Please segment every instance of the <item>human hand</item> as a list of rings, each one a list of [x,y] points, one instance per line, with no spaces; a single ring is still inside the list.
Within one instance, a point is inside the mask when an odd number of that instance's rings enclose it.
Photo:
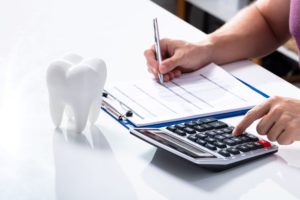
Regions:
[[[161,73],[164,75],[164,81],[168,81],[174,79],[172,78],[178,77],[183,73],[194,71],[211,62],[210,56],[211,54],[211,46],[208,40],[204,41],[200,43],[189,43],[185,41],[180,40],[162,39],[160,42],[161,52],[163,61],[160,66],[156,59],[154,46],[144,52],[146,58],[148,69],[148,71],[154,75],[157,80],[158,78],[158,74]]]
[[[300,100],[293,99],[289,98],[279,97],[273,97],[268,100],[260,105],[256,106],[247,113],[242,120],[236,127],[233,132],[234,135],[239,135],[243,133],[254,121],[261,118],[261,119],[257,126],[257,132],[261,135],[266,135],[270,141],[276,141],[280,144],[286,145],[292,143],[297,140],[300,140]]]

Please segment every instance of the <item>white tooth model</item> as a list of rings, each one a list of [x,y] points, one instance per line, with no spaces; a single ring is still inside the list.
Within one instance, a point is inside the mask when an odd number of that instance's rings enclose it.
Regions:
[[[98,58],[84,59],[80,56],[75,54],[68,54],[63,59],[57,60],[51,63],[47,71],[47,82],[49,93],[49,99],[51,116],[52,120],[56,127],[59,127],[62,121],[64,112],[66,107],[66,113],[69,118],[73,118],[76,132],[82,132],[87,124],[88,117],[91,124],[93,124],[97,119],[99,115],[102,98],[102,94],[107,74],[106,66],[104,61]]]

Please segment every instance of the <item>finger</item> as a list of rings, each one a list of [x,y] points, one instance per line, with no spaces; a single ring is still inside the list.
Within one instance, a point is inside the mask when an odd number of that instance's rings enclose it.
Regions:
[[[153,74],[152,69],[149,67],[147,67],[147,71],[152,74]]]
[[[150,72],[154,74],[158,74],[158,63],[156,62],[152,62],[154,63],[147,62],[147,66],[150,70]]]
[[[170,77],[170,75],[168,74],[164,74],[164,81],[167,82],[171,80]]]
[[[255,107],[248,112],[247,113],[241,121],[236,127],[233,131],[233,135],[239,135],[243,133],[254,121],[260,118],[266,114],[270,109],[270,103],[271,102],[267,101],[262,104],[258,106]]]
[[[289,118],[285,116],[281,116],[278,120],[275,121],[273,126],[269,129],[267,133],[266,133],[269,140],[272,141],[277,141],[282,133],[285,131],[286,126],[288,123],[290,119],[291,118]]]
[[[151,60],[156,60],[156,56],[155,51],[152,46],[151,48],[144,51],[144,55],[147,61],[148,60],[150,59]]]
[[[176,78],[180,77],[182,73],[180,69],[175,69],[174,72]]]
[[[171,48],[172,46],[172,42],[173,44],[172,40],[164,38],[165,39],[161,39],[160,42],[161,54],[163,59],[165,59],[171,55],[173,54],[173,48]],[[155,48],[153,45],[153,49],[155,50]]]
[[[284,130],[279,136],[277,140],[278,143],[282,145],[288,145],[292,143],[293,143],[293,138],[291,133],[290,133],[286,130]]]
[[[152,69],[153,68],[148,68],[148,72],[150,72],[156,80],[159,80],[158,74],[153,72]]]
[[[298,129],[297,133],[292,136],[292,141],[300,141],[300,132]]]
[[[256,128],[257,133],[261,135],[265,135],[269,133],[269,131],[273,126],[275,123],[275,121],[268,118],[271,118],[268,116],[266,116],[262,118],[258,124]]]
[[[300,135],[299,125],[298,121],[297,123],[293,122],[293,120],[289,120],[289,121],[286,126],[285,130],[283,134],[285,134],[286,139],[288,139],[292,142],[290,144],[294,142],[295,141],[299,141],[300,139]]]
[[[164,74],[169,72],[173,70],[177,67],[179,66],[180,62],[180,57],[176,54],[173,55],[173,56],[164,60],[161,64],[160,66],[159,64],[159,71]]]
[[[173,80],[175,78],[179,77],[181,75],[181,71],[179,70],[175,70],[166,74],[164,74],[164,81],[167,82]]]
[[[157,80],[159,80],[158,74],[153,72],[152,73],[153,77]]]
[[[285,132],[282,132],[279,136],[277,140],[278,144],[284,145],[288,145],[292,143],[293,143],[293,141],[289,134],[284,131]]]
[[[269,133],[269,132],[274,124],[276,123],[277,125],[276,127],[278,127],[278,125],[283,125],[280,121],[285,119],[281,119],[282,112],[280,110],[276,109],[271,109],[267,115],[263,117],[259,123],[258,122],[257,128],[257,132],[262,135],[270,134]]]
[[[146,57],[147,65],[149,68],[153,68],[155,70],[152,70],[154,74],[156,72],[157,74],[158,70],[158,63],[155,56],[155,52],[151,49],[148,50],[147,49],[144,53],[145,57]]]
[[[174,71],[172,71],[168,74],[170,75],[170,80],[173,80],[175,77],[175,75]]]

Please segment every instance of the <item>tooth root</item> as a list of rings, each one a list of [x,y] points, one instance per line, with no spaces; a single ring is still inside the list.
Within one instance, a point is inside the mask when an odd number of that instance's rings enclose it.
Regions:
[[[86,125],[89,113],[89,110],[90,104],[78,104],[74,106],[71,106],[73,111],[74,117],[75,127],[75,131],[78,132],[82,132],[84,129]]]
[[[91,124],[94,124],[98,117],[100,112],[101,104],[101,99],[100,101],[98,100],[94,100],[90,108],[89,120]]]
[[[52,120],[55,126],[58,127],[60,126],[62,119],[64,110],[64,106],[65,106],[63,102],[56,101],[58,100],[52,97],[50,97],[49,101],[50,107],[50,111]]]
[[[73,118],[74,114],[73,116],[73,112],[71,108],[69,107],[71,106],[66,105],[65,109],[65,113],[69,120]]]

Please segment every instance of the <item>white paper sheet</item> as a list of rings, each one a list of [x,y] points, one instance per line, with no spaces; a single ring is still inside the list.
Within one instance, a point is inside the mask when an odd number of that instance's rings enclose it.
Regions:
[[[252,107],[265,100],[263,96],[242,83],[230,74],[220,67],[214,64],[211,64],[195,72],[182,75],[181,77],[165,83],[161,85],[156,81],[151,79],[147,80],[137,80],[129,82],[124,82],[104,88],[111,94],[134,112],[134,115],[127,119],[137,126],[142,126],[151,125],[174,121],[230,112],[247,109]]]

